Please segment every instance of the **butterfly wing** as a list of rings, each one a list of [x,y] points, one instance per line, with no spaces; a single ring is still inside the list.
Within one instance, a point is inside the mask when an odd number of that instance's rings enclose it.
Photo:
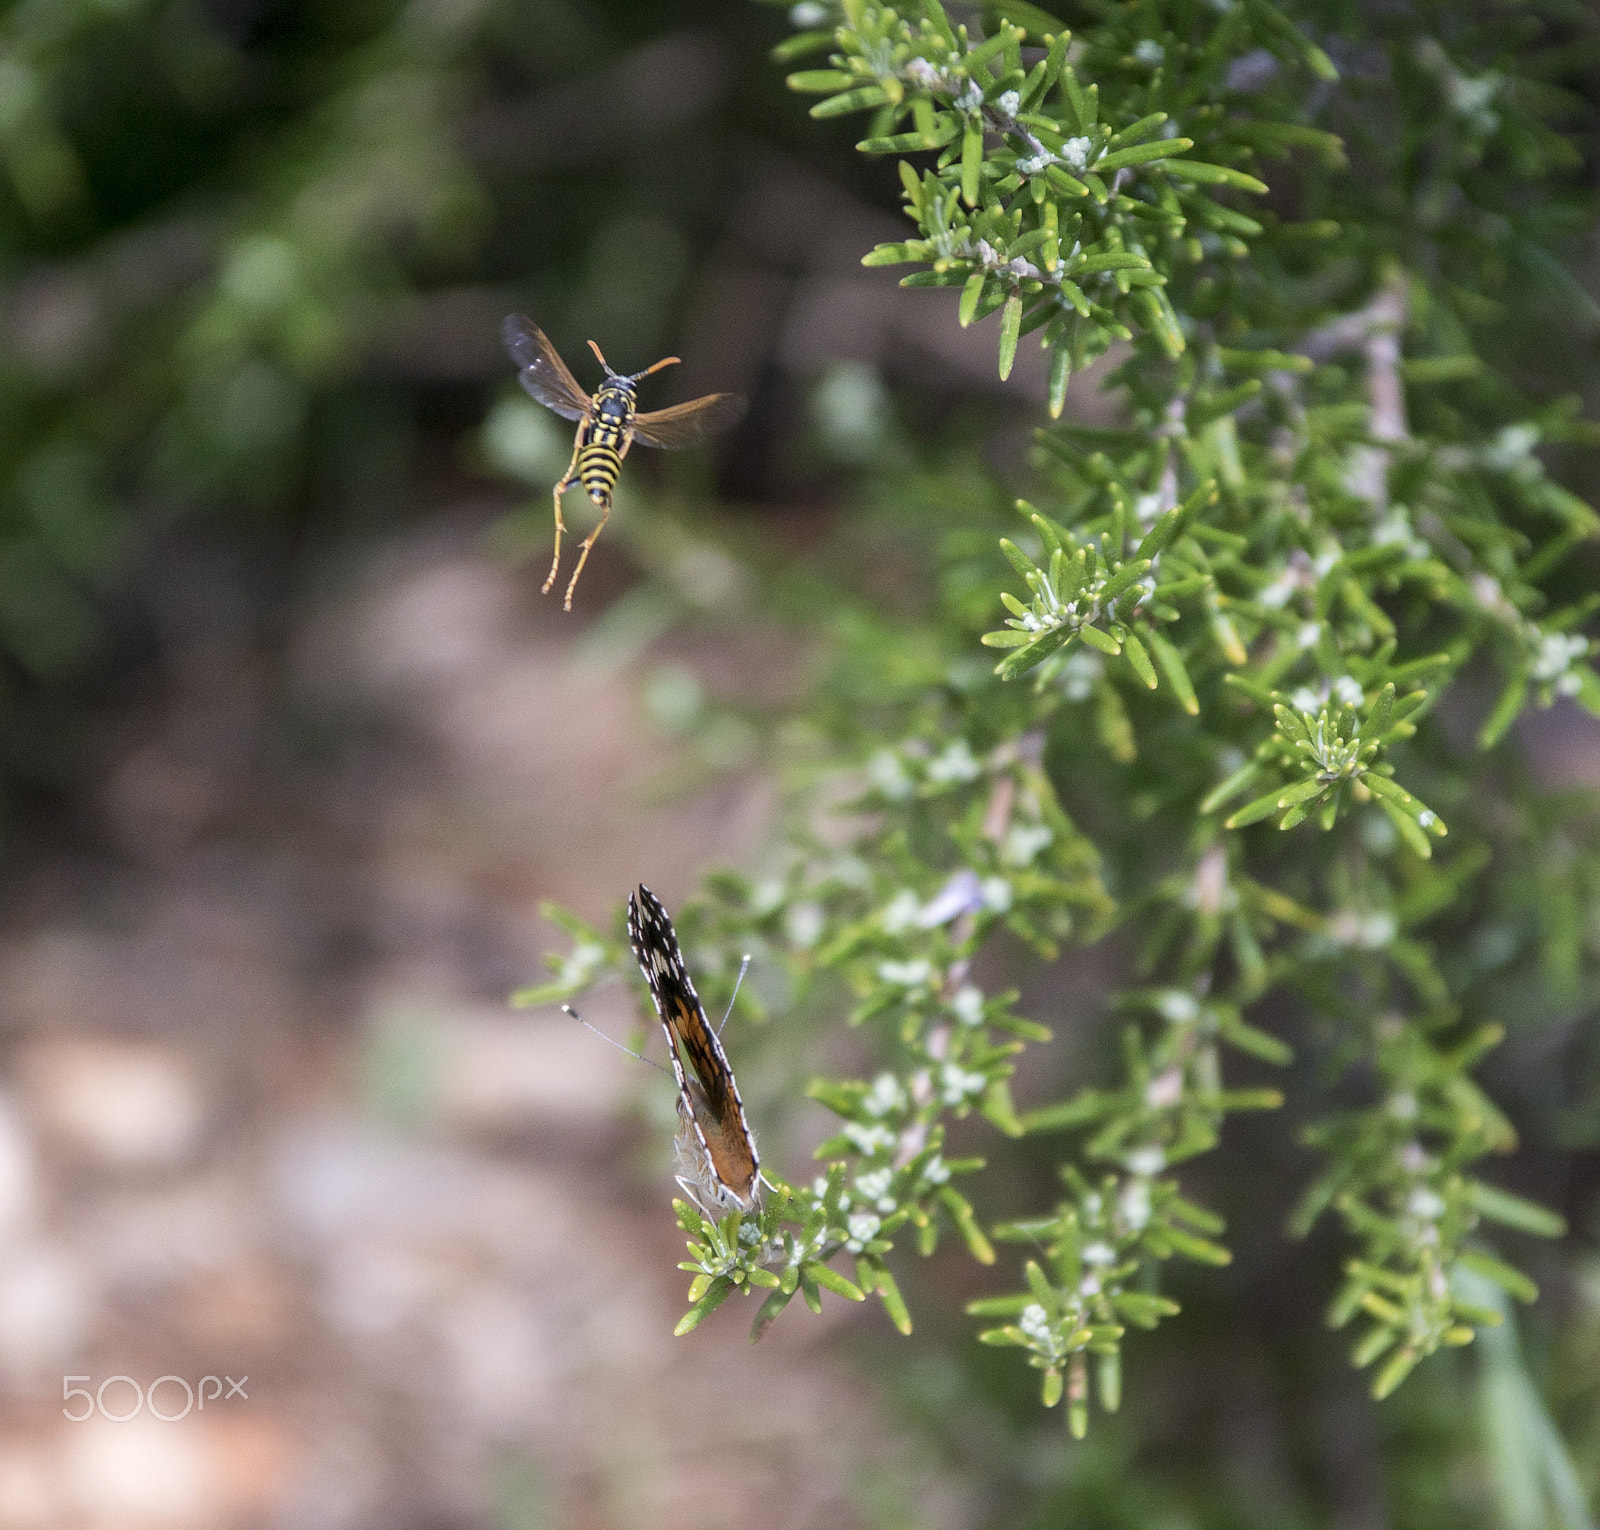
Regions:
[[[745,1207],[754,1201],[760,1163],[732,1070],[689,977],[671,922],[663,906],[643,885],[629,900],[629,938],[665,1030],[682,1102],[706,1162],[722,1198]],[[687,1079],[681,1058],[686,1056],[695,1078]]]
[[[634,439],[642,444],[661,449],[675,450],[689,447],[736,424],[746,410],[747,402],[741,394],[717,393],[665,409],[636,415],[633,425]]]
[[[519,380],[524,389],[538,402],[567,419],[577,421],[586,418],[591,411],[590,402],[549,340],[540,329],[524,316],[513,314],[504,319],[502,336],[506,349],[520,369]]]

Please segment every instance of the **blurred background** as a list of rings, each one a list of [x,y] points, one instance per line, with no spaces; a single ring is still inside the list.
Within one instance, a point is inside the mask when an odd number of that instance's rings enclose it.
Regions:
[[[536,911],[547,897],[601,920],[639,879],[676,905],[706,864],[749,857],[773,811],[739,704],[706,716],[706,685],[759,712],[796,683],[794,647],[775,626],[749,623],[740,646],[695,639],[683,616],[748,602],[739,567],[710,533],[798,549],[817,540],[842,483],[889,427],[885,372],[919,375],[932,417],[995,383],[991,339],[960,333],[942,302],[861,271],[860,254],[897,227],[894,166],[865,163],[847,127],[819,132],[765,56],[788,22],[746,0],[50,0],[8,6],[0,20],[0,791],[5,870],[0,922],[0,1525],[7,1530],[168,1530],[257,1525],[311,1530],[962,1523],[962,1489],[880,1406],[829,1337],[835,1318],[789,1324],[752,1352],[739,1322],[675,1342],[685,1278],[670,1207],[671,1088],[553,1014],[511,1015],[505,1000],[562,937]],[[752,396],[749,422],[716,450],[664,461],[636,452],[570,618],[537,593],[548,563],[549,484],[569,456],[571,429],[518,391],[498,331],[507,311],[532,314],[591,384],[590,337],[625,371],[676,351],[685,364],[650,382],[646,408],[726,387]],[[637,1017],[616,990],[589,1017],[623,1037]],[[247,1382],[219,1399],[205,1376]]]
[[[904,444],[978,441],[1000,471],[1020,456],[1045,386],[1027,351],[1002,391],[989,332],[959,330],[943,294],[901,290],[859,257],[900,228],[895,167],[856,155],[852,124],[812,123],[765,54],[788,30],[783,11],[724,0],[24,0],[0,14],[0,782],[5,868],[0,934],[0,1526],[5,1530],[378,1530],[979,1525],[1066,1477],[1091,1523],[1225,1524],[1239,1495],[1292,1521],[1300,1501],[1275,1462],[1301,1447],[1334,1463],[1333,1521],[1359,1530],[1387,1522],[1366,1462],[1402,1451],[1405,1523],[1427,1524],[1449,1500],[1449,1389],[1413,1384],[1380,1420],[1360,1389],[1280,1453],[1266,1349],[1232,1357],[1243,1400],[1173,1499],[1127,1478],[1135,1435],[1107,1426],[1067,1464],[1058,1419],[1036,1425],[1027,1373],[1000,1381],[960,1320],[905,1359],[878,1314],[799,1315],[750,1351],[735,1319],[673,1341],[684,1286],[668,1201],[672,1092],[559,1017],[505,1009],[560,937],[537,913],[548,897],[602,922],[640,879],[676,906],[707,864],[753,858],[775,811],[761,725],[808,682],[804,633],[755,604],[746,564],[813,554],[866,469]],[[570,428],[520,394],[497,336],[509,310],[532,315],[589,384],[591,337],[627,372],[674,352],[685,362],[647,384],[646,408],[729,387],[751,396],[748,420],[711,453],[633,456],[569,618],[546,598],[550,483],[571,452]],[[1535,749],[1554,785],[1600,782],[1596,737],[1565,711],[1544,721]],[[1141,1380],[1156,1438],[1183,1436],[1172,1378],[1208,1356],[1204,1305],[1187,1352]],[[106,1421],[160,1376],[159,1413],[205,1396],[180,1423]],[[1600,1367],[1600,1270],[1572,1343]],[[623,1037],[637,1017],[615,989],[587,1017]],[[84,1424],[63,1420],[62,1380],[95,1395],[103,1406]],[[1242,1260],[1265,1281],[1289,1254],[1275,1244]],[[206,1397],[205,1376],[243,1382],[242,1395]],[[1294,1302],[1265,1326],[1315,1322]]]

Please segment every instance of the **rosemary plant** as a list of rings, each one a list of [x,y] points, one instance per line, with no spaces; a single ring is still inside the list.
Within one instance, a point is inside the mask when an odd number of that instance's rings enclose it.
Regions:
[[[982,1265],[1016,1246],[1019,1269],[971,1307],[983,1343],[1015,1350],[1082,1436],[1092,1400],[1117,1408],[1126,1331],[1159,1327],[1179,1311],[1160,1286],[1163,1261],[1230,1262],[1223,1219],[1185,1190],[1185,1164],[1225,1148],[1228,1116],[1278,1107],[1281,1091],[1228,1078],[1313,1047],[1345,1081],[1303,1136],[1320,1160],[1288,1222],[1295,1237],[1329,1215],[1345,1229],[1342,1281],[1329,1312],[1381,1398],[1440,1347],[1465,1345],[1535,1287],[1496,1241],[1496,1227],[1559,1237],[1561,1217],[1498,1186],[1480,1161],[1515,1147],[1514,1129],[1472,1075],[1503,1034],[1483,951],[1511,916],[1518,935],[1493,963],[1532,965],[1563,1015],[1594,996],[1600,845],[1588,805],[1542,794],[1515,762],[1513,726],[1525,709],[1567,698],[1600,715],[1591,637],[1594,511],[1547,470],[1548,448],[1600,439],[1517,360],[1515,326],[1543,305],[1587,323],[1587,302],[1561,268],[1562,239],[1581,211],[1559,77],[1593,27],[1578,7],[1423,2],[1379,10],[1331,0],[1082,0],[1051,14],[1017,0],[959,9],[936,0],[804,0],[777,55],[816,119],[865,114],[861,153],[898,157],[909,235],[863,254],[866,267],[910,266],[901,285],[954,288],[950,322],[995,326],[1001,379],[1029,342],[1049,352],[1047,409],[1026,498],[997,539],[984,502],[950,511],[903,473],[876,492],[927,513],[899,527],[939,604],[901,622],[881,613],[837,624],[825,768],[795,804],[774,877],[718,876],[684,922],[689,958],[717,980],[746,948],[788,980],[774,1006],[811,1014],[842,993],[880,1063],[857,1078],[817,1078],[809,1092],[839,1119],[815,1182],[778,1182],[759,1215],[715,1224],[680,1202],[691,1258],[687,1332],[736,1291],[758,1295],[757,1335],[793,1300],[876,1295],[902,1332],[913,1322],[893,1269],[953,1233]],[[1019,941],[1046,963],[1115,929],[1125,967],[1109,1008],[1122,1018],[1120,1075],[1020,1109],[1010,1089],[1018,1054],[1052,1032],[977,978]],[[997,1224],[972,1179],[982,1160],[946,1154],[948,1124],[976,1112],[999,1153],[1028,1133],[1060,1146],[1059,1198]],[[575,945],[522,1003],[552,1003],[629,964],[618,939],[566,919]],[[1114,429],[1072,423],[1075,391],[1100,386],[1120,401]]]

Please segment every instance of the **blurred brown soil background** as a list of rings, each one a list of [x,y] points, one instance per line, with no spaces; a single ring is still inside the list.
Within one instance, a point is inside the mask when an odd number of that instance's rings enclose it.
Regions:
[[[600,671],[573,658],[581,627],[483,550],[482,517],[469,510],[375,556],[296,618],[281,673],[222,641],[183,653],[103,727],[95,807],[108,844],[40,855],[15,878],[0,960],[11,1084],[0,1102],[0,1524],[8,1530],[207,1530],[227,1526],[416,1530],[463,1526],[849,1526],[888,1480],[926,1525],[959,1520],[952,1491],[873,1420],[860,1379],[830,1343],[843,1307],[778,1327],[752,1351],[739,1303],[690,1338],[672,1338],[686,1278],[669,1203],[670,1087],[550,1011],[512,1015],[504,997],[560,938],[536,913],[547,897],[599,919],[641,878],[675,903],[704,863],[746,855],[769,815],[769,792],[751,779],[652,807],[641,791],[658,765],[629,672]],[[210,1399],[178,1423],[63,1419],[63,1375],[93,1391],[108,1377],[247,1378],[245,1398]],[[593,1021],[624,1036],[637,1018],[615,988],[587,1006]],[[105,1412],[128,1412],[134,1393],[120,1381],[103,1392]],[[183,1386],[168,1380],[155,1400],[164,1415],[184,1410]]]
[[[181,651],[99,727],[92,833],[73,851],[53,842],[14,874],[0,961],[10,1085],[0,1099],[0,1525],[7,1530],[450,1530],[470,1526],[790,1527],[964,1523],[962,1490],[889,1426],[849,1353],[877,1312],[797,1313],[752,1350],[738,1301],[684,1340],[671,1337],[685,1287],[670,1201],[671,1087],[550,1011],[512,1014],[505,997],[561,938],[536,911],[550,897],[600,921],[637,879],[677,903],[703,864],[748,860],[771,817],[771,790],[749,775],[664,803],[651,788],[662,753],[637,697],[638,674],[582,658],[584,625],[537,596],[540,568],[511,569],[488,552],[483,508],[469,506],[387,546],[328,586],[293,619],[279,663],[222,639]],[[245,1397],[213,1398],[178,1422],[63,1418],[64,1377],[93,1392],[109,1377],[243,1380]],[[1592,727],[1565,708],[1536,719],[1528,740],[1552,785],[1600,778]],[[638,1022],[629,997],[612,987],[586,1004],[588,1017],[617,1037]],[[732,681],[759,684],[760,653],[714,656]],[[155,1395],[162,1414],[184,1410],[185,1388],[167,1380]],[[131,1388],[115,1381],[101,1399],[113,1416],[133,1406]],[[619,572],[601,552],[593,596]]]
[[[462,442],[512,372],[497,343],[501,317],[528,299],[511,284],[474,283],[416,293],[371,367],[384,386],[448,401],[401,499],[263,618],[249,551],[177,537],[147,555],[140,579],[155,650],[88,726],[89,769],[61,824],[13,844],[0,937],[0,1530],[511,1530],[962,1523],[960,1489],[889,1428],[850,1356],[852,1323],[884,1321],[835,1301],[747,1346],[748,1312],[737,1302],[690,1338],[672,1338],[688,1278],[671,1209],[672,1088],[551,1011],[513,1014],[505,1001],[564,939],[536,910],[548,898],[603,921],[638,880],[677,906],[706,865],[747,859],[771,817],[771,789],[748,775],[662,800],[662,746],[639,706],[640,669],[586,661],[581,634],[628,579],[616,524],[591,561],[575,618],[542,599],[544,490],[536,494],[532,561],[518,570],[493,554],[490,530],[514,501],[461,474]],[[953,397],[997,391],[990,337],[951,325],[947,305],[860,269],[861,252],[900,233],[900,220],[771,149],[746,143],[724,234],[695,279],[669,399],[729,386],[754,394],[757,418],[731,464],[770,474],[770,435],[805,432],[805,392],[829,363],[853,360]],[[650,42],[582,78],[479,109],[462,130],[476,162],[519,177],[587,164],[608,133],[661,134],[712,109],[728,90],[733,62],[720,39],[684,33]],[[19,295],[8,322],[35,351],[106,299],[104,271],[54,270]],[[177,1422],[64,1418],[111,1377],[132,1377],[170,1416],[204,1377],[247,1378],[244,1397],[210,1398]],[[751,647],[693,656],[731,688],[766,685],[771,656]],[[586,1017],[621,1038],[639,1019],[619,988],[587,1000]],[[589,252],[604,303],[639,300],[606,265],[610,223]],[[1021,407],[1043,398],[1042,360],[1028,350],[1008,390]],[[128,1382],[104,1390],[105,1413],[133,1408]]]

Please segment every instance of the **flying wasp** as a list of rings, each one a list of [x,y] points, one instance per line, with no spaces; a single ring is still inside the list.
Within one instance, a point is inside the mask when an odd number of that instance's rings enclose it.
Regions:
[[[579,483],[602,513],[599,523],[581,544],[580,557],[566,589],[564,609],[570,612],[574,591],[591,548],[608,521],[621,462],[635,439],[646,446],[671,450],[686,448],[734,424],[744,412],[745,399],[732,393],[716,393],[658,411],[637,413],[635,395],[638,383],[655,372],[680,360],[670,356],[631,376],[615,374],[594,341],[587,342],[607,374],[606,379],[591,397],[584,393],[545,334],[527,318],[516,314],[506,317],[502,331],[505,347],[519,367],[519,382],[532,398],[566,419],[578,422],[572,459],[554,489],[554,558],[541,593],[549,593],[559,570],[564,529],[561,506],[564,492]]]

